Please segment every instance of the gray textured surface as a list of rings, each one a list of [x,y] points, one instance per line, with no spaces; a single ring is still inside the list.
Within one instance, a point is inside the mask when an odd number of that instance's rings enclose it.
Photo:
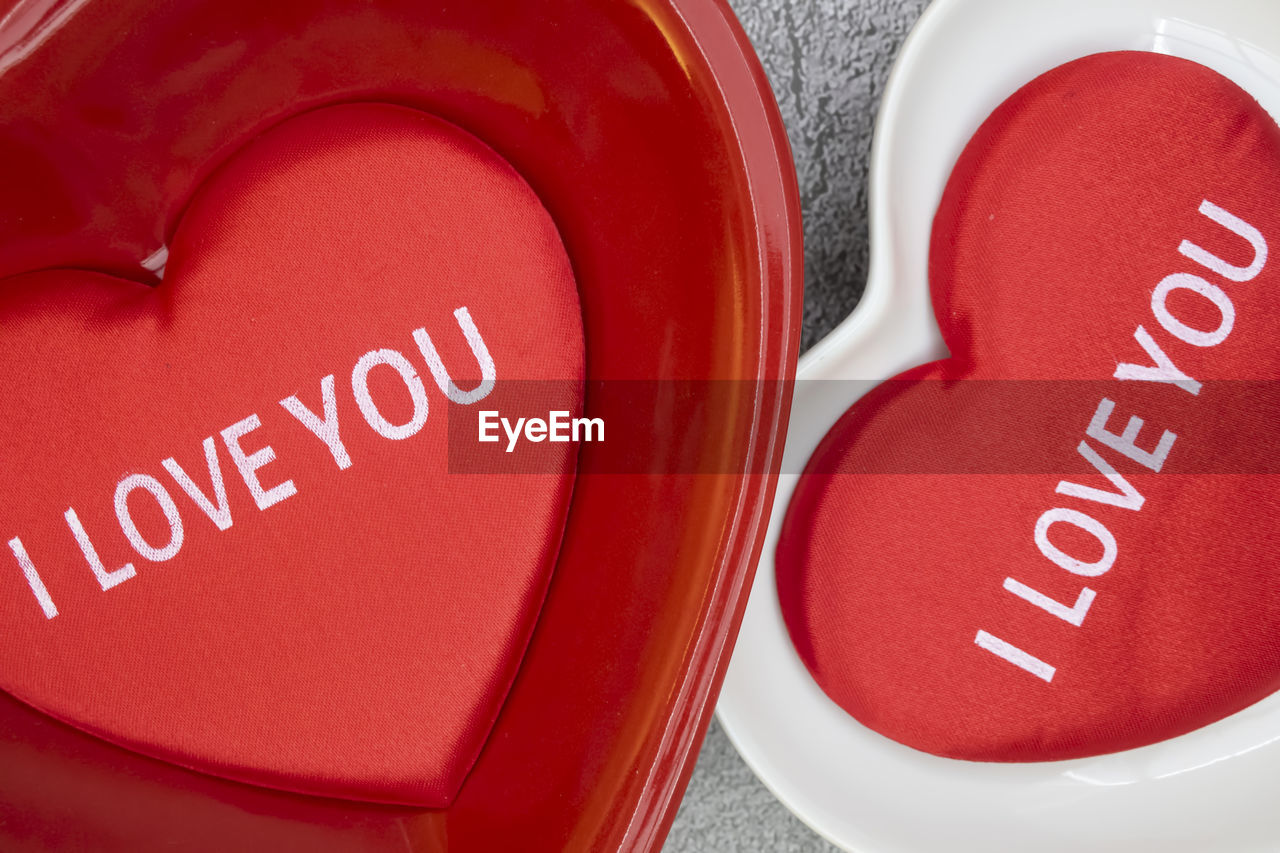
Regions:
[[[806,245],[803,349],[809,348],[851,312],[861,294],[867,271],[867,166],[875,115],[892,63],[905,36],[925,6],[925,0],[729,0],[764,64],[787,127],[801,188]]]
[[[761,58],[787,124],[801,188],[806,237],[804,327],[803,347],[807,349],[850,313],[861,294],[867,271],[867,163],[875,112],[898,47],[925,4],[925,0],[730,0]],[[793,853],[835,850],[790,814],[750,772],[717,724],[712,725],[665,849],[669,853],[720,853],[726,851]]]

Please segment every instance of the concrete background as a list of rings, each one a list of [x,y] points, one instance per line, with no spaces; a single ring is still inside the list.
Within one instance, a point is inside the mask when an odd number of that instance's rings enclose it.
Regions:
[[[803,349],[809,348],[851,312],[860,297],[867,273],[867,163],[875,114],[892,62],[907,32],[925,6],[925,0],[729,0],[763,61],[788,129],[801,189],[806,244]],[[713,723],[664,851],[668,853],[755,853],[806,853],[836,850],[787,811],[750,772],[717,724]]]

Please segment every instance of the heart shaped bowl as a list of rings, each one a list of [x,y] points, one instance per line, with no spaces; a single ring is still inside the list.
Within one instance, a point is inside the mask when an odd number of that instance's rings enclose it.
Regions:
[[[1234,81],[1280,118],[1280,6],[1246,0],[1210,4],[1193,0],[934,0],[902,49],[883,100],[873,148],[871,176],[872,266],[864,297],[852,315],[801,359],[784,466],[768,537],[718,708],[720,719],[739,752],[768,787],[813,829],[844,849],[863,851],[1261,850],[1273,848],[1280,833],[1280,697],[1275,695],[1215,724],[1159,744],[1102,757],[1032,764],[979,764],[938,758],[897,744],[863,727],[827,697],[806,670],[789,639],[779,606],[773,561],[778,532],[801,469],[841,414],[878,381],[947,355],[930,306],[927,267],[931,224],[951,168],[975,130],[1004,99],[1041,73],[1078,57],[1109,50],[1152,50],[1197,61]]]
[[[449,808],[435,811],[310,798],[224,781],[132,754],[53,721],[6,696],[0,696],[0,848],[7,850],[521,850],[652,849],[662,842],[688,778],[741,615],[776,486],[798,343],[802,258],[798,195],[786,137],[766,79],[723,0],[485,0],[330,2],[7,0],[0,9],[0,277],[47,267],[87,268],[148,281],[187,201],[204,178],[254,135],[293,114],[335,102],[378,101],[414,106],[466,129],[504,156],[533,187],[559,227],[578,282],[587,344],[587,411],[627,425],[628,443],[584,446],[563,545],[544,607],[511,691],[478,760]],[[716,422],[671,415],[677,380],[721,380]],[[655,380],[648,408],[622,408],[614,394],[591,394],[597,380]]]

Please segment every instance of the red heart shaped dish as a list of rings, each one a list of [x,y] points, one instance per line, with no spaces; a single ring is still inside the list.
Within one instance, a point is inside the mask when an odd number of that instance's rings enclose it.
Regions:
[[[449,477],[446,406],[475,405],[506,380],[548,380],[547,410],[579,411],[583,362],[581,321],[571,269],[550,218],[527,185],[490,150],[453,127],[401,107],[365,104],[320,109],[289,120],[255,140],[211,177],[187,209],[173,237],[163,282],[156,287],[78,271],[49,271],[8,278],[0,301],[7,343],[0,382],[22,409],[5,438],[4,482],[29,484],[0,498],[19,572],[5,574],[0,686],[18,698],[88,731],[183,765],[288,789],[428,805],[446,805],[469,768],[503,700],[538,612],[562,535],[575,461],[566,444],[550,445],[559,474]]]
[[[798,346],[801,263],[798,197],[784,132],[761,71],[726,5],[710,0],[653,3],[248,3],[10,0],[0,6],[0,318],[6,415],[0,436],[0,844],[4,850],[640,849],[660,845],[688,778],[743,608],[775,486]],[[519,447],[482,435],[488,412],[546,418],[544,433],[527,423]],[[718,382],[715,405],[690,405],[679,383]],[[593,439],[557,431],[556,418],[601,424]]]
[[[1275,589],[1275,506],[1280,320],[1276,307],[1277,272],[1267,250],[1280,235],[1280,131],[1260,105],[1227,79],[1193,62],[1156,54],[1122,52],[1085,57],[1035,79],[998,108],[970,141],[950,178],[934,223],[929,269],[934,311],[952,356],[907,372],[875,388],[839,419],[811,459],[786,515],[776,555],[781,610],[798,653],[826,694],[866,726],[908,746],[946,757],[984,761],[1043,761],[1109,753],[1172,738],[1239,711],[1280,687],[1280,596]]]

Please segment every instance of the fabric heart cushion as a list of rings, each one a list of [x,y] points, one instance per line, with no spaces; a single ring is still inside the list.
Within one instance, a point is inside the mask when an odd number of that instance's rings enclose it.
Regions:
[[[302,792],[425,806],[447,806],[477,755],[516,673],[541,606],[563,534],[577,456],[572,444],[543,445],[542,474],[450,474],[447,434],[449,407],[484,407],[497,382],[538,380],[552,409],[579,410],[584,366],[583,335],[575,282],[556,228],[531,188],[492,150],[453,125],[404,107],[351,103],[291,117],[251,142],[204,183],[183,215],[158,286],[68,268],[23,274],[0,283],[0,383],[7,403],[0,431],[0,513],[7,570],[0,572],[0,687],[54,717],[137,751],[232,779]]]
[[[1280,133],[1269,115],[1239,87],[1205,67],[1169,56],[1124,51],[1085,57],[1037,78],[998,108],[968,144],[950,178],[934,222],[929,271],[934,309],[951,356],[881,384],[839,419],[811,459],[786,515],[777,551],[777,585],[782,612],[798,654],[827,695],[863,724],[903,744],[944,757],[988,761],[1057,760],[1125,750],[1186,733],[1252,704],[1280,687],[1280,584],[1276,583],[1280,457],[1280,273],[1267,251],[1280,236]]]

